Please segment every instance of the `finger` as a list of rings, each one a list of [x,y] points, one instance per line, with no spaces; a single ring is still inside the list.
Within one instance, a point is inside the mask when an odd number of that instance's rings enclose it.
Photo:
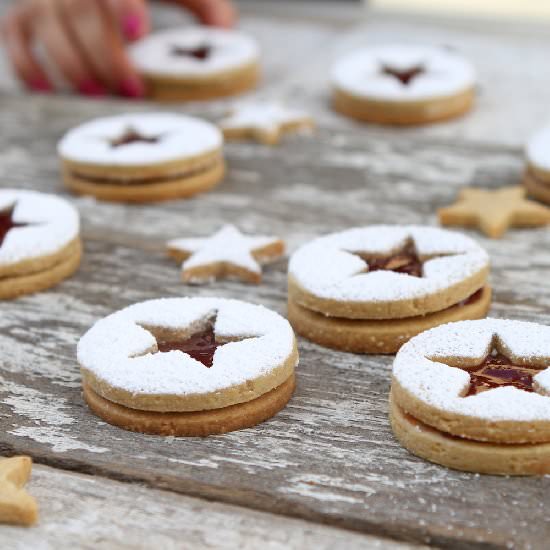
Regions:
[[[58,12],[51,8],[51,2],[45,0],[37,4],[39,13],[34,13],[30,20],[35,35],[43,45],[49,58],[57,67],[66,80],[77,90],[87,95],[102,95],[106,92],[105,88],[97,79],[77,45],[73,41],[64,25]]]
[[[22,17],[19,10],[15,9],[4,19],[2,30],[6,51],[17,75],[28,87],[36,91],[40,91],[44,92],[51,91],[53,87],[46,74],[36,59],[32,50],[30,38],[29,34],[25,32],[25,28],[22,22]]]
[[[236,11],[233,3],[229,0],[179,0],[180,3],[184,5],[196,15],[204,24],[222,27],[231,27],[235,24],[236,18]]]
[[[107,0],[105,4],[117,22],[122,33],[125,38],[130,41],[138,40],[150,32],[150,20],[148,7],[145,0]]]
[[[108,8],[106,0],[61,0],[61,5],[64,12],[64,19],[89,64],[100,81],[111,91],[129,97],[143,97],[145,89],[141,79],[128,59],[118,26],[118,22]]]

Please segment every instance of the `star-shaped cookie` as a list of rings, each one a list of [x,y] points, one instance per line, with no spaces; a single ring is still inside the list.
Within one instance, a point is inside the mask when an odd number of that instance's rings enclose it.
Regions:
[[[26,456],[19,456],[0,460],[0,522],[5,523],[19,525],[31,525],[35,523],[37,519],[37,504],[34,498],[29,495],[22,487],[27,483],[31,473],[32,463],[31,458]]]
[[[219,123],[225,138],[230,139],[251,139],[267,145],[275,145],[279,143],[283,134],[302,130],[313,129],[314,125],[313,119],[305,113],[285,106],[278,103],[249,103],[236,108],[231,114]]]
[[[438,213],[440,224],[447,226],[477,227],[490,238],[500,238],[510,227],[535,227],[550,224],[550,209],[526,198],[526,190],[521,187],[510,187],[494,190],[489,190],[470,188],[466,188],[461,191],[455,204],[439,209]]]
[[[250,283],[260,283],[262,275],[261,265],[274,261],[284,254],[285,246],[283,241],[277,237],[243,235],[234,225],[226,225],[212,236],[207,238],[184,238],[172,240],[167,243],[168,254],[177,260],[182,262],[182,280],[187,283],[200,284],[223,278],[237,278]]]

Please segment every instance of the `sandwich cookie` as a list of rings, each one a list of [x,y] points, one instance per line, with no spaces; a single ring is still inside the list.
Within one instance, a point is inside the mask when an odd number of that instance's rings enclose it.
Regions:
[[[298,333],[319,344],[332,348],[359,353],[394,353],[411,337],[429,328],[452,321],[485,317],[490,305],[491,290],[488,284],[489,260],[487,253],[471,239],[456,232],[423,226],[389,226],[382,225],[351,229],[316,239],[297,250],[290,259],[288,281],[289,286],[288,307],[289,319]]]
[[[550,205],[550,125],[537,133],[527,144],[525,153],[526,155],[527,165],[524,176],[523,182],[530,195]]]
[[[436,463],[460,470],[491,474],[514,475],[550,474],[550,327],[526,322],[486,319],[453,323],[430,330],[412,339],[398,353],[394,362],[390,403],[390,415],[393,430],[398,440],[412,453]]]
[[[259,79],[259,47],[255,40],[241,32],[197,26],[172,29],[154,33],[130,46],[130,56],[135,66],[144,78],[148,93],[152,98],[163,101],[183,101],[212,99],[241,93],[256,87]]]
[[[81,367],[84,396],[92,411],[109,423],[129,430],[153,434],[187,436],[204,436],[223,433],[252,426],[270,418],[286,405],[295,388],[294,370],[298,363],[298,355],[294,333],[285,319],[266,308],[234,300],[211,298],[173,298],[148,301],[130,306],[99,321],[83,336],[78,345],[78,361]]]
[[[222,150],[223,136],[217,127],[200,119],[172,113],[136,113],[96,119],[70,130],[58,144],[58,153],[61,158],[64,184],[76,193],[90,195],[102,200],[126,202],[141,202],[158,201],[185,197],[209,190],[222,180],[225,169]]]
[[[0,193],[0,299],[11,299],[23,295],[37,292],[51,287],[73,274],[79,268],[81,257],[80,224],[78,211],[65,200],[55,196],[36,192],[10,189],[2,189]]]
[[[475,96],[476,76],[473,66],[464,58],[443,48],[407,45],[392,45],[365,48],[348,55],[336,64],[332,73],[333,105],[338,112],[361,121],[394,125],[410,125],[430,123],[463,115],[472,108]]]

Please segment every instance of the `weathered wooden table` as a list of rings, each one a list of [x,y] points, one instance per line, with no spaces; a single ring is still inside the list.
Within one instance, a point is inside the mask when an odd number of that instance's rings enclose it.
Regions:
[[[131,433],[106,425],[90,413],[82,401],[75,349],[79,337],[96,319],[131,303],[159,296],[214,295],[246,299],[285,312],[285,261],[267,269],[261,287],[225,282],[194,289],[178,283],[178,268],[163,254],[163,241],[172,236],[209,234],[223,222],[235,222],[243,229],[285,236],[292,248],[316,235],[347,227],[378,222],[435,223],[435,208],[452,201],[461,185],[497,186],[516,183],[521,174],[523,140],[548,117],[548,33],[535,27],[506,28],[481,22],[430,21],[373,14],[363,20],[350,10],[323,17],[320,8],[301,18],[281,2],[244,15],[243,26],[262,41],[265,54],[265,81],[259,94],[306,107],[318,118],[320,129],[314,138],[292,137],[276,149],[249,144],[228,144],[229,177],[216,191],[187,201],[132,207],[70,197],[82,214],[85,255],[79,274],[53,290],[0,305],[0,453],[29,453],[36,462],[30,489],[40,501],[40,525],[30,529],[0,527],[1,548],[30,547],[261,548],[366,548],[428,543],[456,548],[494,547],[548,548],[549,478],[502,478],[453,472],[411,456],[393,439],[386,416],[391,358],[336,353],[301,340],[297,392],[286,410],[257,428],[206,439],[162,438]],[[404,39],[456,46],[475,61],[482,77],[477,111],[463,120],[420,129],[398,130],[356,125],[329,111],[326,74],[335,57],[361,44]],[[24,95],[7,90],[0,98],[0,184],[63,194],[54,144],[67,128],[96,115],[153,108],[147,104]],[[492,253],[495,299],[492,315],[545,322],[550,321],[550,230],[510,232],[501,242],[477,238]],[[225,109],[227,102],[180,108],[213,119]],[[173,18],[157,13],[161,23]]]

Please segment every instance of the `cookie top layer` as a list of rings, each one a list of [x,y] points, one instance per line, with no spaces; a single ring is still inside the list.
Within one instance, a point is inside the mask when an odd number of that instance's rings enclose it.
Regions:
[[[4,267],[56,253],[79,236],[79,212],[67,201],[56,196],[37,192],[11,189],[1,189],[0,194],[0,213],[10,216],[13,227],[7,231],[0,245],[0,267]]]
[[[223,138],[219,129],[211,123],[192,117],[171,113],[137,113],[94,119],[68,131],[58,144],[58,153],[64,160],[76,163],[121,167],[126,166],[146,166],[193,158],[214,152],[222,146]]]
[[[527,322],[492,319],[475,321],[464,321],[441,326],[416,336],[401,348],[394,361],[393,374],[394,381],[404,390],[422,404],[429,407],[433,417],[439,414],[448,418],[449,413],[471,420],[497,422],[501,421],[522,422],[550,421],[550,327]],[[495,346],[515,363],[536,367],[538,373],[533,376],[533,391],[529,392],[510,385],[504,385],[473,395],[466,396],[471,382],[469,371],[482,363]],[[427,419],[431,425],[433,420]],[[416,411],[410,413],[416,415]]]
[[[410,45],[388,45],[361,49],[349,55],[336,63],[332,72],[332,82],[337,88],[366,99],[401,102],[430,100],[458,94],[472,88],[476,82],[476,73],[470,62],[458,55],[442,48]]]
[[[257,62],[259,58],[259,49],[257,41],[241,32],[197,26],[171,29],[155,33],[134,44],[130,49],[130,55],[133,62],[139,71],[151,76],[178,77],[205,77],[233,70]]]
[[[79,341],[77,355],[86,381],[92,384],[94,390],[105,397],[130,407],[154,410],[201,410],[234,404],[224,399],[224,393],[236,388],[243,390],[231,401],[242,402],[255,398],[286,380],[297,362],[294,334],[288,322],[278,314],[263,307],[235,300],[211,298],[170,298],[138,303],[98,321]],[[210,369],[183,351],[158,352],[159,332],[183,341],[213,325],[216,341],[229,342],[216,349]]]
[[[527,161],[534,167],[544,171],[550,172],[550,126],[548,126],[536,133],[528,142],[526,148],[526,153]]]
[[[315,300],[328,302],[332,305],[351,304],[367,305],[381,303],[387,304],[405,302],[411,303],[411,315],[425,313],[419,303],[422,298],[439,295],[454,288],[460,288],[467,294],[453,297],[454,303],[468,297],[470,293],[483,286],[489,263],[488,255],[475,241],[459,233],[442,229],[422,226],[396,226],[377,225],[352,229],[318,238],[298,249],[289,260],[289,279],[298,286],[301,292],[311,298],[310,303],[304,305],[315,308]],[[389,270],[369,271],[369,258],[389,257],[409,244],[423,263],[421,276],[412,276],[406,273]],[[463,290],[461,284],[482,274],[481,281],[476,280],[477,288],[466,285]],[[436,311],[450,305],[443,300]]]

